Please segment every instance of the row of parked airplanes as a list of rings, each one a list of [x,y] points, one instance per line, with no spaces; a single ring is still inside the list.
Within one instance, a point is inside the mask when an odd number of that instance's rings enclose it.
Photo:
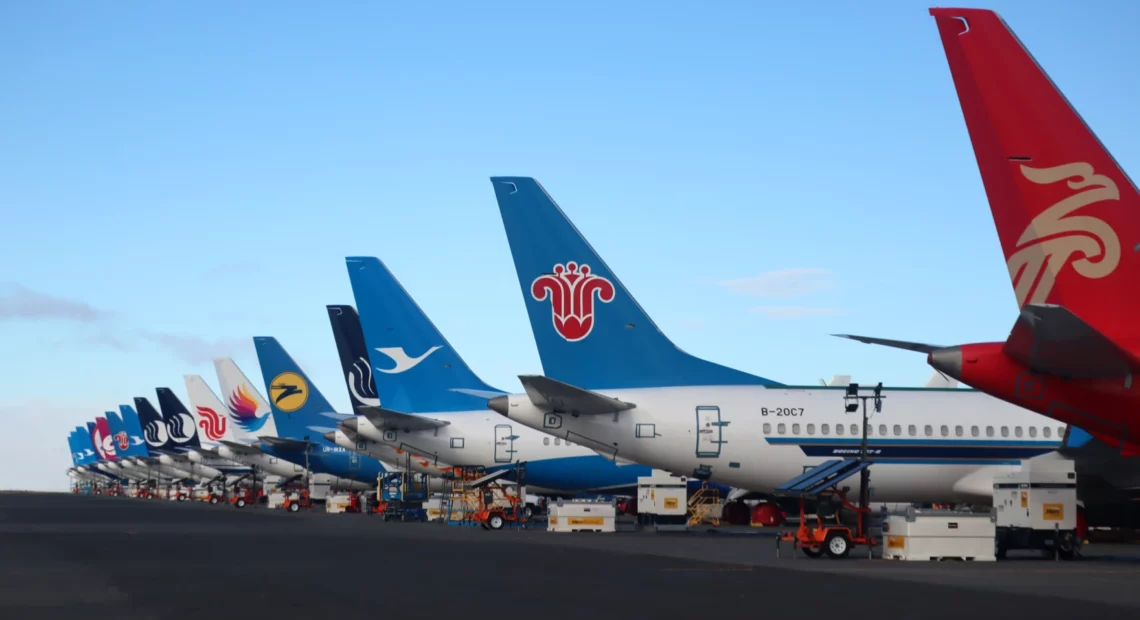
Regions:
[[[199,376],[186,376],[190,410],[167,388],[158,389],[159,412],[143,397],[72,434],[73,475],[212,480],[241,478],[251,467],[286,479],[309,473],[345,489],[374,488],[379,472],[402,468],[441,477],[456,466],[484,466],[489,472],[526,461],[526,481],[531,492],[567,495],[585,492],[628,493],[653,468],[688,476],[725,488],[733,500],[766,493],[827,459],[858,454],[863,436],[860,419],[843,411],[844,385],[792,386],[696,358],[679,349],[664,335],[538,182],[525,176],[491,178],[545,374],[519,376],[524,392],[511,394],[481,381],[378,259],[351,257],[346,260],[356,306],[327,306],[354,412],[338,414],[274,337],[254,337],[266,398],[228,358],[216,362],[223,402]],[[946,347],[856,336],[856,340],[926,353],[930,366],[956,381],[920,388],[883,388],[888,403],[865,428],[874,472],[872,500],[886,502],[990,502],[993,477],[1009,473],[1027,459],[1072,458],[1080,471],[1120,489],[1134,488],[1139,396],[1131,381],[1140,364],[1140,324],[1131,319],[1139,302],[1128,282],[1136,282],[1140,245],[1140,199],[1135,186],[999,16],[984,9],[933,9],[1021,312],[1007,341]]]

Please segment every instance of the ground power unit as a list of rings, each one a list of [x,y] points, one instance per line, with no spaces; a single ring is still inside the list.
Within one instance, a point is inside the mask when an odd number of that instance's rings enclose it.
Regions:
[[[996,525],[996,557],[1004,557],[1009,549],[1040,549],[1057,553],[1063,559],[1072,559],[1080,549],[1077,531],[1077,480],[1073,461],[1059,460],[1025,461],[1021,470],[994,480],[994,510]]]
[[[616,531],[616,507],[613,502],[581,501],[569,501],[559,500],[557,503],[548,507],[548,525],[547,530],[553,532],[572,532],[577,531],[610,532]]]
[[[995,561],[995,523],[991,514],[942,511],[920,511],[912,507],[904,514],[893,514],[884,519],[882,527],[882,558],[906,561],[925,561],[951,559],[973,561]]]
[[[686,477],[673,475],[661,470],[652,470],[650,476],[638,477],[638,521],[641,526],[652,527],[659,531],[687,530],[688,510],[688,481]]]

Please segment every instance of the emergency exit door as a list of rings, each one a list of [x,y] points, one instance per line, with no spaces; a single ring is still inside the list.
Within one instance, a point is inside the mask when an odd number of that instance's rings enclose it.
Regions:
[[[697,434],[696,457],[701,458],[716,458],[720,456],[722,443],[724,443],[722,430],[725,423],[721,421],[720,407],[710,406],[698,406],[696,410]]]
[[[506,424],[500,424],[495,426],[494,431],[495,435],[494,454],[494,461],[497,463],[512,463],[515,452],[513,443],[516,438],[512,430],[512,425]]]

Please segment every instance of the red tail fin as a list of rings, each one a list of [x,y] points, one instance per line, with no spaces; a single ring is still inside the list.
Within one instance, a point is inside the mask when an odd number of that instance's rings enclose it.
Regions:
[[[1020,308],[1027,303],[1061,305],[1125,349],[1136,352],[1140,347],[1140,297],[1134,289],[1140,278],[1140,196],[1133,184],[1091,130],[998,15],[989,10],[937,8],[929,11],[936,19]]]

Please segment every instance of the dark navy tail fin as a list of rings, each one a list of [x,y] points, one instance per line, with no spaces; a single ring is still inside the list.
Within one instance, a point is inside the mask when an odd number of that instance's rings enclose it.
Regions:
[[[322,434],[311,431],[309,426],[326,426],[330,420],[321,414],[336,412],[333,408],[276,339],[271,337],[255,337],[254,341],[268,396],[279,435],[284,438],[312,441],[316,443],[329,443]]]
[[[169,388],[159,387],[156,391],[163,417],[167,425],[169,434],[176,447],[194,448],[200,446],[195,419],[173,392]]]
[[[381,261],[373,257],[347,257],[346,262],[357,306],[364,340],[373,366],[379,398],[384,407],[410,413],[443,412],[485,409],[487,398],[503,393],[483,382],[470,368]],[[480,394],[462,393],[455,390],[463,390]]]
[[[135,397],[134,400],[143,432],[143,436],[150,452],[169,450],[174,446],[165,422],[146,397]]]
[[[523,177],[492,177],[493,184],[545,374],[551,378],[583,388],[641,388],[700,385],[746,385],[779,386],[775,382],[698,358],[679,349],[663,334],[535,178]]]
[[[365,343],[360,321],[354,307],[345,305],[328,305],[327,309],[342,368],[346,381],[353,410],[366,406],[379,408],[381,402],[378,394],[371,364]]]

